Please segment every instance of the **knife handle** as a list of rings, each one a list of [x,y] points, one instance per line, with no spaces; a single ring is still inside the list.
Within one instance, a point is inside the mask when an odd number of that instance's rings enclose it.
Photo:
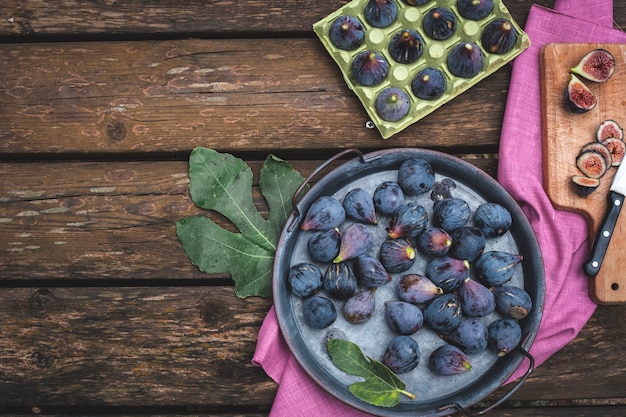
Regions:
[[[613,234],[624,199],[624,195],[614,192],[609,192],[609,200],[610,204],[607,212],[594,241],[589,261],[583,264],[584,271],[590,276],[594,276],[598,273],[603,260],[611,238]]]

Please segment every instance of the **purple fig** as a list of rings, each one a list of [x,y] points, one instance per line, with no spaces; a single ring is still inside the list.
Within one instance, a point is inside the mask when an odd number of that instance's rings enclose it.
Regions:
[[[504,235],[510,228],[512,224],[512,217],[510,212],[506,208],[499,204],[490,202],[481,205],[475,210],[473,220],[476,227],[480,229],[487,238],[492,238]]]
[[[322,286],[322,273],[316,265],[309,263],[300,263],[292,266],[289,270],[288,279],[292,292],[299,297],[308,297],[317,292]]]
[[[379,252],[379,258],[382,264],[389,273],[397,273],[404,272],[411,268],[415,262],[415,250],[410,242],[405,239],[386,239],[381,245]]]
[[[337,228],[325,230],[315,232],[309,239],[307,243],[307,247],[310,255],[313,260],[324,263],[332,261],[338,255],[341,240],[341,236]]]
[[[463,319],[459,326],[449,333],[442,336],[445,341],[459,348],[466,354],[480,353],[486,349],[488,344],[488,332],[487,327],[482,320],[475,318],[469,318],[467,319]]]
[[[357,83],[364,86],[374,86],[379,84],[387,77],[389,69],[389,65],[385,58],[380,54],[372,51],[367,50],[358,54],[354,59],[351,65],[351,72],[352,76]]]
[[[484,49],[490,53],[502,55],[510,51],[515,45],[517,38],[517,33],[511,21],[503,18],[497,18],[488,23],[483,30],[481,38],[481,42]]]
[[[400,165],[397,176],[398,180],[398,183],[406,195],[419,195],[431,190],[435,182],[435,174],[430,163],[422,158],[409,158]]]
[[[371,25],[378,28],[383,28],[392,24],[395,20],[397,16],[397,6],[394,0],[370,0],[365,4],[364,12],[365,20]]]
[[[355,294],[357,289],[357,280],[351,267],[346,263],[333,263],[328,266],[323,277],[323,286],[327,293],[333,298],[345,300],[349,298]]]
[[[448,293],[454,291],[459,288],[465,279],[469,277],[470,271],[470,263],[466,260],[462,260],[448,256],[432,258],[427,266],[426,275],[433,283],[443,289],[444,292]]]
[[[443,256],[447,254],[452,244],[452,239],[449,233],[440,228],[430,227],[424,230],[415,240],[417,248],[424,254],[430,256]]]
[[[411,87],[414,94],[419,98],[425,100],[434,100],[440,97],[445,93],[447,86],[447,82],[446,77],[442,71],[436,68],[429,67],[421,70],[413,79],[411,83]]]
[[[422,328],[424,322],[422,311],[416,305],[401,301],[387,301],[385,304],[385,314],[387,322],[393,331],[402,335],[410,335],[415,333]]]
[[[566,108],[575,113],[583,113],[591,110],[597,106],[597,99],[595,95],[574,73],[570,74],[570,79],[565,90],[565,102]]]
[[[471,78],[477,75],[482,70],[483,64],[483,55],[478,45],[473,42],[462,42],[452,47],[449,52],[447,58],[447,66],[451,73],[458,77],[465,78]]]
[[[435,182],[430,197],[431,201],[437,202],[445,199],[452,198],[452,190],[456,189],[456,182],[449,178],[445,178],[440,181]]]
[[[425,230],[429,220],[427,211],[423,206],[415,202],[404,202],[393,215],[389,225],[386,229],[389,238],[393,239],[402,238],[406,238],[411,239],[416,237]]]
[[[458,294],[463,313],[470,317],[481,317],[486,316],[495,310],[496,304],[494,294],[488,288],[476,281],[468,277],[458,289]]]
[[[398,297],[403,301],[414,304],[419,304],[427,302],[443,294],[443,290],[426,277],[418,274],[406,274],[398,282]]]
[[[478,258],[484,251],[486,244],[486,238],[481,230],[473,226],[465,226],[451,232],[452,242],[450,250],[451,255],[459,259],[465,259],[471,262]]]
[[[523,255],[501,251],[486,251],[476,261],[474,265],[477,277],[490,286],[499,286],[504,284],[511,280],[515,271],[516,265],[523,260]]]
[[[506,318],[510,318],[520,320],[527,316],[531,309],[533,304],[530,295],[523,289],[519,287],[508,285],[501,285],[503,286],[492,287],[491,290],[493,293],[495,298],[497,310],[503,314]]]
[[[336,228],[344,221],[346,216],[345,211],[341,203],[333,197],[323,196],[313,202],[308,210],[306,215],[301,225],[301,230],[326,230]]]
[[[366,288],[372,288],[381,286],[391,281],[393,276],[386,270],[380,261],[374,257],[366,255],[362,255],[355,259],[353,265],[353,269],[357,279],[358,284]]]
[[[460,303],[457,296],[453,294],[443,294],[430,302],[423,311],[425,321],[434,331],[445,334],[450,332],[460,325],[462,318],[462,311]]]
[[[342,234],[339,253],[333,260],[334,263],[339,263],[349,259],[352,259],[364,254],[368,250],[372,243],[373,239],[372,231],[367,226],[360,223],[354,223],[345,228]]]
[[[348,299],[344,305],[343,310],[344,317],[350,322],[354,324],[358,324],[363,323],[370,319],[375,309],[375,289],[367,289],[367,290],[359,292]]]
[[[466,355],[458,348],[449,344],[445,344],[434,350],[429,358],[429,369],[435,373],[441,375],[455,375],[464,372],[469,371],[472,367],[470,362]]]
[[[334,45],[340,49],[347,50],[352,50],[356,49],[363,44],[364,40],[365,31],[360,21],[356,18],[352,16],[347,16],[343,15],[336,18],[331,24],[329,30],[329,38]]]
[[[493,8],[494,4],[494,0],[458,0],[456,5],[458,11],[460,15],[466,19],[473,20],[480,20],[488,16],[491,12]]]
[[[424,16],[422,22],[422,27],[427,36],[436,40],[444,40],[450,38],[454,33],[456,29],[457,21],[456,17],[452,11],[443,7],[437,7],[428,11]]]
[[[409,64],[414,62],[423,55],[424,41],[421,35],[417,31],[410,29],[406,29],[398,32],[392,37],[389,43],[389,53],[394,60],[402,64]]]
[[[355,221],[375,225],[378,223],[376,215],[372,195],[366,190],[362,188],[354,188],[347,193],[343,200],[343,206],[346,212],[347,217]]]
[[[449,232],[451,232],[464,226],[471,217],[470,209],[468,204],[464,199],[452,197],[435,202],[433,210],[432,219],[433,225]]]
[[[383,214],[393,214],[400,206],[404,201],[404,194],[400,186],[396,182],[390,181],[385,181],[377,186],[373,194],[373,198],[375,210]]]
[[[522,335],[522,330],[516,320],[510,319],[499,319],[492,322],[488,327],[488,344],[500,357],[504,356],[517,347],[521,341]]]
[[[401,120],[409,113],[410,107],[410,98],[403,90],[397,87],[388,87],[379,92],[375,102],[375,108],[378,115],[385,121],[395,122]]]
[[[311,327],[318,329],[322,329],[327,327],[335,321],[337,316],[336,309],[332,301],[324,297],[316,295],[314,295],[303,300],[302,310],[304,321]]]
[[[418,365],[420,358],[420,351],[418,343],[409,336],[404,335],[400,335],[391,340],[385,351],[381,362],[388,367],[393,372],[398,374],[408,372],[414,369]]]

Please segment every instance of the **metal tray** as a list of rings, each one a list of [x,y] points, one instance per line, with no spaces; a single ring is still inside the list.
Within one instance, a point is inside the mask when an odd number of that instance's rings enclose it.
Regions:
[[[315,170],[294,195],[294,210],[288,219],[279,241],[273,271],[273,292],[275,308],[281,330],[290,349],[301,366],[320,386],[340,400],[360,410],[379,416],[425,416],[448,415],[455,411],[467,412],[468,408],[483,399],[505,382],[527,357],[528,370],[525,375],[494,407],[514,392],[532,371],[534,361],[528,350],[536,335],[541,319],[545,294],[545,282],[541,253],[532,228],[517,203],[495,180],[479,169],[460,159],[435,151],[405,148],[384,150],[363,155],[357,150],[347,150],[335,156]],[[513,222],[511,230],[501,237],[489,240],[485,250],[503,250],[522,254],[525,258],[518,267],[510,284],[522,287],[532,296],[533,308],[529,315],[519,322],[525,339],[517,349],[501,358],[489,350],[469,356],[473,370],[454,376],[437,376],[427,369],[428,356],[434,349],[445,342],[434,332],[425,327],[412,336],[418,341],[421,353],[420,363],[416,369],[398,376],[407,384],[407,390],[416,395],[415,400],[403,399],[400,404],[392,408],[383,408],[363,402],[347,390],[349,385],[361,379],[341,372],[329,359],[322,341],[329,329],[340,329],[348,339],[360,346],[365,355],[380,360],[387,344],[394,335],[385,322],[384,311],[384,300],[397,299],[395,285],[402,275],[410,272],[423,273],[427,259],[421,255],[410,270],[400,274],[393,274],[393,281],[377,289],[376,296],[377,306],[373,317],[364,324],[354,325],[346,321],[340,311],[344,303],[335,301],[339,317],[329,328],[320,330],[310,328],[302,319],[301,308],[302,300],[291,294],[287,278],[290,266],[299,262],[311,262],[306,245],[310,231],[302,231],[299,226],[310,204],[322,195],[334,196],[340,200],[351,189],[358,186],[373,192],[374,188],[384,180],[396,180],[399,164],[411,157],[420,157],[430,162],[438,180],[449,178],[455,181],[457,186],[453,194],[466,200],[472,209],[485,202],[496,202],[507,208],[512,214]],[[358,155],[325,175],[300,197],[313,178],[335,160],[350,153]],[[390,217],[380,216],[371,255],[376,256],[379,244],[385,237],[385,229]],[[431,213],[433,204],[428,193],[421,196],[407,198],[419,202]],[[496,311],[484,319],[489,322],[499,317]],[[318,264],[323,272],[327,265]]]

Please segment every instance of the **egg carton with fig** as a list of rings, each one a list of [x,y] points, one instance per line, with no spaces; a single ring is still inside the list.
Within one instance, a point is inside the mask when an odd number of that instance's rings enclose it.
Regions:
[[[383,138],[388,138],[421,119],[493,73],[530,46],[530,40],[514,20],[501,0],[353,0],[313,25],[313,29],[342,72],[345,81],[358,97]]]

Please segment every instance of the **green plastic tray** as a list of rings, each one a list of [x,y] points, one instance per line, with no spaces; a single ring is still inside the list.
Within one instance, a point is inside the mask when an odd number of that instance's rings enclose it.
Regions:
[[[499,0],[494,0],[494,7],[488,16],[480,20],[471,20],[461,17],[456,8],[457,0],[431,0],[420,6],[410,6],[402,0],[395,0],[398,10],[397,17],[392,24],[384,28],[378,28],[368,25],[364,17],[363,11],[369,0],[354,0],[312,25],[313,29],[331,56],[340,68],[346,83],[361,101],[372,121],[385,139],[399,132],[432,112],[493,73],[518,55],[530,45],[529,37],[512,18],[506,6]],[[481,71],[472,78],[461,78],[454,75],[447,68],[446,59],[448,51],[455,45],[462,42],[474,42],[479,46],[483,55],[483,66]],[[389,65],[389,71],[385,80],[377,85],[369,87],[358,84],[352,76],[350,68],[353,60],[359,53],[368,50],[384,55]],[[511,22],[517,34],[517,39],[514,47],[504,54],[495,54],[485,51],[481,43],[481,36],[483,29],[488,23],[497,18],[504,18]],[[332,22],[337,18],[344,15],[352,16],[359,19],[365,31],[364,43],[356,49],[348,51],[337,48],[329,38],[329,29]],[[388,51],[388,44],[393,35],[404,29],[413,29],[420,33],[424,41],[423,55],[416,61],[410,64],[401,64],[393,60]],[[406,117],[394,122],[385,121],[378,114],[375,108],[375,100],[379,93],[387,87],[398,87],[406,93],[410,100],[410,109]],[[411,83],[416,74],[423,68],[428,66],[440,69],[447,79],[446,91],[442,96],[434,100],[423,100],[414,95],[411,88]],[[455,14],[457,21],[455,33],[447,40],[435,40],[428,37],[422,29],[422,20],[425,14],[434,7],[445,7]]]

